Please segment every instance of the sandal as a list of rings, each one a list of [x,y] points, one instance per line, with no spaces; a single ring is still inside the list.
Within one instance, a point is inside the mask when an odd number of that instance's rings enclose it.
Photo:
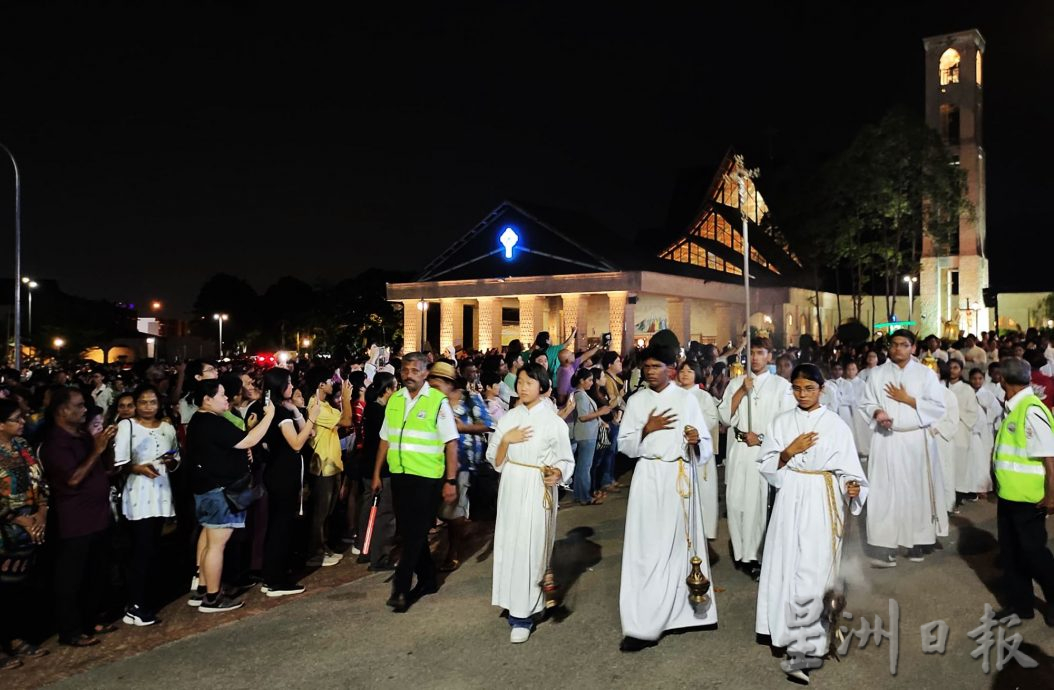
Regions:
[[[450,559],[450,560],[438,567],[436,571],[447,573],[456,571],[460,566],[460,561],[456,559]]]
[[[5,670],[10,670],[18,668],[22,666],[23,662],[15,656],[9,656],[0,660],[0,671]]]
[[[13,645],[12,652],[16,657],[37,658],[45,656],[49,654],[48,650],[40,648],[25,641],[14,641],[18,643]]]
[[[601,505],[605,502],[606,494],[602,492],[597,492],[599,493],[595,494],[591,502],[592,505]]]
[[[81,636],[72,640],[67,640],[59,639],[59,644],[72,647],[89,647],[97,645],[100,642],[97,638],[86,635],[81,635]]]
[[[107,634],[115,632],[119,629],[115,624],[96,624],[93,629],[95,635]]]

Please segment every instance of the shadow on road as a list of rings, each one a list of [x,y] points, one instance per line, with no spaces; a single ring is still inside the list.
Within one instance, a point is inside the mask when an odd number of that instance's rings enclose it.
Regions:
[[[568,594],[577,580],[590,568],[598,564],[602,557],[602,547],[590,538],[595,534],[591,527],[579,527],[569,531],[565,537],[555,542],[550,563],[555,580],[563,592],[563,604],[550,614],[550,619],[558,624],[571,615],[572,609],[567,606]]]

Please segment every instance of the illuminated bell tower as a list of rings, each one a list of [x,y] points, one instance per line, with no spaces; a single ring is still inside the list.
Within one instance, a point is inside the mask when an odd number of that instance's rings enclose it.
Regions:
[[[956,336],[960,330],[977,334],[990,328],[989,311],[983,304],[983,290],[989,286],[988,261],[984,253],[986,227],[985,190],[985,165],[982,135],[982,69],[985,41],[977,29],[925,38],[925,112],[927,124],[938,132],[951,154],[966,175],[966,196],[974,210],[973,218],[966,215],[960,218],[958,235],[952,238],[948,255],[939,255],[929,238],[924,236],[919,296],[922,334]]]

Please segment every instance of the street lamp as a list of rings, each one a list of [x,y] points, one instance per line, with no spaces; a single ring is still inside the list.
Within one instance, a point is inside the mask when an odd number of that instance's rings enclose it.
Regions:
[[[212,317],[216,320],[218,324],[219,348],[219,356],[222,357],[223,329],[223,322],[229,319],[228,313],[215,313]]]
[[[62,347],[66,344],[64,339],[60,337],[56,337],[53,341],[53,345],[56,350],[56,358],[60,357]]]
[[[420,341],[418,350],[423,351],[426,336],[425,332],[426,328],[426,314],[430,304],[422,298],[417,304],[417,307],[421,314]]]
[[[28,336],[31,341],[32,339],[32,290],[40,286],[37,282],[27,277],[22,277],[22,283],[26,285],[27,289],[28,307]]]
[[[14,169],[15,197],[15,219],[14,223],[15,237],[14,257],[15,262],[14,299],[14,368],[20,371],[22,358],[21,345],[21,289],[22,285],[21,266],[21,198],[20,170],[12,152],[1,142],[0,147],[9,157]]]
[[[313,341],[309,338],[304,338],[302,341],[302,347],[306,348],[310,348]]]
[[[909,296],[909,306],[908,319],[909,321],[913,319],[913,301],[914,285],[918,280],[918,278],[914,276],[905,275],[902,280],[908,284]]]
[[[151,304],[151,309],[154,311],[159,311],[162,307],[162,303],[159,301],[154,300]]]

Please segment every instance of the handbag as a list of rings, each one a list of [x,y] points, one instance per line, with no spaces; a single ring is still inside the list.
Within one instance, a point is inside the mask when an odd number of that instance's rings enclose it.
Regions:
[[[38,551],[31,539],[28,532],[18,525],[12,522],[0,523],[0,584],[19,584],[27,579],[35,563]],[[29,506],[24,506],[15,512],[15,517],[31,515],[33,508]]]
[[[256,501],[263,497],[267,493],[263,483],[254,483],[252,472],[246,472],[243,476],[226,486],[223,491],[224,496],[229,506],[233,512],[244,512]]]
[[[607,448],[611,446],[609,427],[602,424],[599,426],[596,447],[596,452]]]

